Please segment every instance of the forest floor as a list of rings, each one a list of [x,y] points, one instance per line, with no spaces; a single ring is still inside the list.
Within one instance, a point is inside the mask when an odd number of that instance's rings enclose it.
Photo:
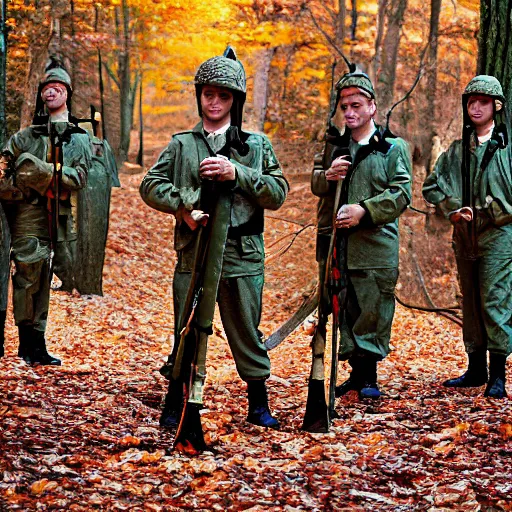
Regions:
[[[202,423],[210,450],[192,457],[172,452],[173,436],[157,425],[167,381],[157,372],[170,350],[173,322],[171,290],[175,256],[172,243],[173,219],[145,206],[137,193],[143,172],[122,173],[122,188],[113,190],[103,298],[53,291],[47,336],[49,350],[63,359],[63,367],[29,367],[16,356],[17,337],[10,313],[6,333],[6,356],[0,360],[0,511],[29,510],[231,511],[450,510],[512,510],[512,400],[493,401],[483,398],[483,388],[451,391],[441,387],[440,382],[463,371],[466,362],[458,326],[438,316],[397,308],[389,357],[379,365],[379,382],[384,395],[378,402],[361,402],[354,391],[335,402],[340,418],[333,420],[329,434],[312,434],[301,431],[310,365],[310,338],[300,328],[270,353],[273,375],[268,384],[271,407],[281,423],[280,431],[268,431],[245,422],[247,406],[245,387],[237,375],[218,314],[209,346],[207,383]],[[270,212],[266,220],[266,246],[269,253],[261,328],[268,336],[297,309],[316,276],[314,227],[307,228],[299,235],[290,250],[280,257],[273,256],[287,239],[272,247],[272,243],[314,221],[316,199],[310,194],[307,176],[313,156],[300,145],[275,144],[292,187],[289,198],[279,212]],[[149,140],[147,162],[152,163],[166,142]],[[348,377],[346,365],[340,364],[339,381]]]

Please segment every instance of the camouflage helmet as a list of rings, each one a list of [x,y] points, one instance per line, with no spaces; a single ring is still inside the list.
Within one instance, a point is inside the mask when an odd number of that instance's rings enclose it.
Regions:
[[[201,98],[201,93],[203,85],[210,85],[227,88],[231,90],[233,94],[233,104],[230,111],[231,117],[231,125],[241,128],[243,108],[246,97],[246,77],[244,68],[242,64],[237,58],[235,50],[229,45],[222,56],[217,56],[209,59],[200,65],[197,71],[194,82],[195,84],[198,109],[199,116],[202,117]]]
[[[209,85],[213,85],[227,88],[245,94],[246,92],[246,80],[245,71],[232,48],[229,46],[224,55],[211,58],[201,64],[196,73],[194,82],[196,86]]]
[[[343,89],[351,87],[355,87],[362,91],[365,95],[370,97],[371,99],[375,99],[375,93],[373,85],[368,75],[360,71],[353,71],[355,72],[350,72],[342,76],[336,85],[338,93]]]
[[[486,75],[478,75],[472,79],[466,87],[463,93],[464,96],[468,96],[478,94],[490,96],[503,102],[505,101],[502,87],[499,81],[494,76]]]

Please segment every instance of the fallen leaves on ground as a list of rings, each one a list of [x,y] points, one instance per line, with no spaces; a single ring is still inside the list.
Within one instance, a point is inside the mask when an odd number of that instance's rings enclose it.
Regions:
[[[494,401],[483,398],[483,389],[447,390],[439,383],[463,370],[465,363],[459,328],[441,317],[397,308],[390,355],[378,368],[384,398],[376,403],[361,403],[353,392],[337,401],[338,417],[327,435],[301,432],[310,366],[310,338],[299,329],[271,353],[273,377],[268,382],[270,403],[283,428],[270,432],[245,422],[247,404],[245,387],[238,376],[217,314],[209,346],[208,374],[202,423],[210,450],[194,458],[172,452],[173,435],[157,426],[166,383],[158,370],[170,350],[174,319],[172,313],[172,275],[176,259],[172,246],[173,219],[146,207],[139,198],[137,187],[143,174],[122,175],[123,188],[113,190],[111,224],[105,269],[104,297],[52,292],[48,337],[49,350],[64,359],[62,368],[29,368],[17,356],[16,330],[9,318],[5,357],[0,362],[0,510],[57,510],[76,511],[107,510],[169,511],[176,510],[318,511],[329,510],[512,510],[512,433],[510,400]],[[289,251],[268,264],[261,329],[268,335],[293,313],[316,277],[314,230],[305,230]],[[266,216],[266,245],[308,223],[315,221],[315,202],[304,179],[313,155],[304,154],[298,164],[295,158],[304,148],[276,145],[293,187],[284,208]],[[347,378],[347,366],[340,364],[340,379]]]

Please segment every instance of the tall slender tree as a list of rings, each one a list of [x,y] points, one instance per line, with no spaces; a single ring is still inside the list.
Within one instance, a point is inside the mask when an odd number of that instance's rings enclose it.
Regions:
[[[384,113],[392,104],[395,86],[397,61],[402,29],[405,13],[407,6],[407,0],[389,0],[386,11],[387,25],[387,29],[382,41],[382,55],[381,70],[377,77],[377,95],[380,105],[380,110]]]
[[[351,38],[352,40],[356,40],[356,35],[358,16],[357,4],[357,0],[351,0],[351,20],[352,18],[351,25]]]
[[[427,158],[427,171],[430,167],[430,164],[433,141],[435,134],[436,104],[436,97],[438,68],[437,64],[438,52],[438,44],[439,22],[442,0],[431,0],[430,32],[429,33],[428,64],[429,68],[427,76],[426,99],[425,126],[423,131],[425,135],[422,152]]]
[[[116,82],[119,87],[120,95],[120,142],[118,156],[120,161],[127,161],[130,143],[130,133],[133,123],[133,117],[135,101],[135,97],[138,86],[139,75],[136,71],[134,74],[131,64],[131,58],[132,36],[133,24],[130,28],[130,21],[131,15],[127,0],[122,0],[120,7],[116,7],[116,33],[119,42],[118,65],[118,76]]]
[[[4,146],[6,135],[6,113],[5,109],[6,101],[6,82],[7,60],[7,40],[6,17],[6,0],[1,0],[0,25],[0,147]]]
[[[509,112],[512,112],[512,52],[510,48],[512,43],[512,0],[481,0],[479,43],[478,65],[477,70],[479,74],[487,74],[495,76],[501,82],[506,96]]]

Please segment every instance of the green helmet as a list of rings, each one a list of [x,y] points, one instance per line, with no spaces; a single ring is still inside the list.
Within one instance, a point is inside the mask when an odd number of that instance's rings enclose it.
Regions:
[[[463,93],[463,96],[468,96],[476,94],[480,94],[490,96],[503,102],[505,101],[505,99],[501,84],[495,77],[488,75],[478,75],[472,79],[466,87]]]
[[[244,69],[240,61],[236,58],[236,54],[230,48],[231,52],[227,50],[223,56],[217,56],[209,59],[200,65],[197,71],[194,82],[196,86],[209,85],[213,85],[227,88],[245,94],[246,92],[246,78]]]
[[[233,105],[231,109],[231,124],[241,128],[243,107],[246,97],[246,77],[244,68],[242,64],[237,58],[236,54],[233,48],[228,46],[222,56],[217,56],[209,59],[201,64],[197,71],[194,79],[199,115],[202,116],[201,101],[201,90],[204,85],[211,85],[230,89],[233,93],[234,98]]]
[[[368,75],[364,73],[359,71],[350,72],[342,76],[336,85],[336,88],[339,93],[343,89],[351,87],[355,87],[365,92],[373,99],[375,99],[375,93],[373,85]]]
[[[68,94],[72,91],[72,87],[71,78],[64,68],[56,67],[57,68],[47,69],[43,78],[40,83],[40,88],[44,87],[48,83],[56,82],[64,84],[68,90]]]
[[[50,63],[47,66],[43,77],[39,84],[36,102],[35,114],[33,120],[33,124],[45,124],[47,121],[47,115],[44,103],[42,100],[41,95],[42,89],[49,83],[55,82],[63,84],[67,90],[67,105],[68,111],[71,111],[71,97],[73,91],[71,77],[58,61],[51,57]]]

